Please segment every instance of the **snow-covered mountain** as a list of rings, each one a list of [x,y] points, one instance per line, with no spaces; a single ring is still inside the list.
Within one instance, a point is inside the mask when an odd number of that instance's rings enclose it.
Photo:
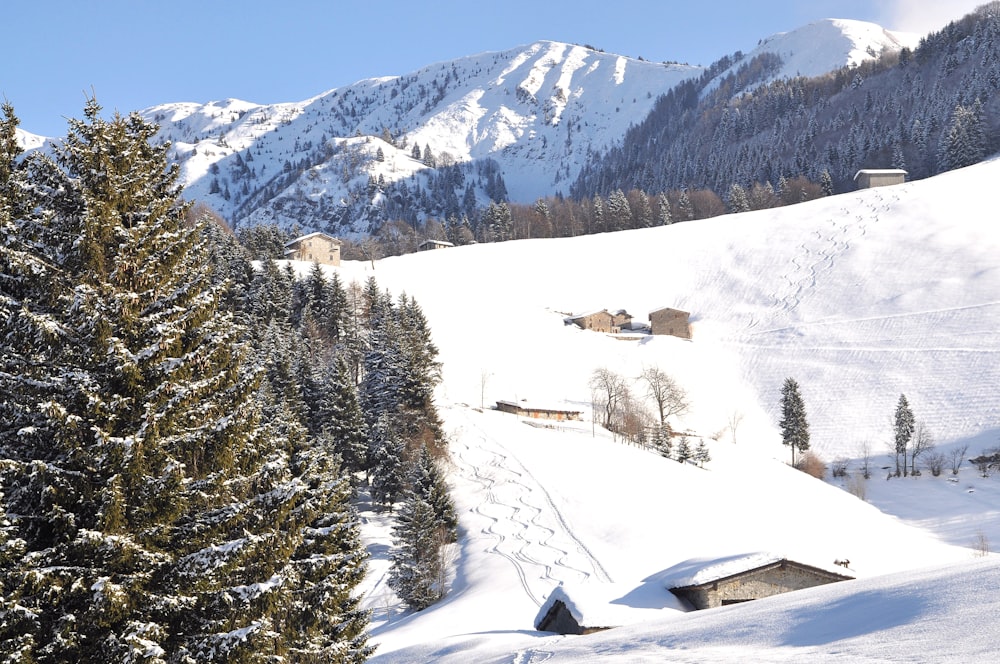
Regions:
[[[21,148],[26,151],[34,150],[42,148],[49,139],[23,130],[17,127],[15,130],[16,139]]]
[[[161,125],[161,136],[175,145],[171,156],[181,164],[188,197],[204,201],[236,225],[269,221],[346,233],[366,233],[405,202],[441,219],[506,195],[516,203],[564,192],[593,154],[619,141],[627,129],[647,115],[658,97],[683,80],[703,75],[704,67],[647,62],[559,42],[542,41],[522,47],[434,64],[410,74],[363,80],[301,102],[263,105],[231,99],[206,103],[168,103],[142,111]],[[783,64],[774,76],[822,73],[901,46],[906,40],[870,23],[830,20],[767,39],[742,61],[763,50],[779,55]],[[454,163],[460,172],[445,172]]]
[[[842,66],[855,66],[886,53],[917,46],[921,36],[915,33],[891,31],[873,23],[846,19],[828,19],[814,22],[792,31],[775,34],[761,41],[756,48],[737,60],[734,64],[713,81],[717,81],[747,65],[759,56],[767,54],[778,56],[780,64],[756,85],[764,84],[778,79],[799,76],[812,77],[819,76]],[[714,86],[708,85],[706,92]]]

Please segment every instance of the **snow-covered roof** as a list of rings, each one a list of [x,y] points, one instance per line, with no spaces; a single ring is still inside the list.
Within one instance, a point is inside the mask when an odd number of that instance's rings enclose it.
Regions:
[[[550,611],[557,601],[561,601],[577,623],[583,627],[615,627],[643,622],[663,615],[664,610],[684,611],[688,610],[679,599],[661,586],[650,584],[636,588],[634,584],[594,583],[566,586],[560,582],[549,594],[540,607],[533,624],[537,627]]]
[[[860,175],[865,174],[899,175],[906,176],[908,171],[900,169],[859,169],[853,179],[856,180]]]
[[[666,589],[698,586],[714,582],[785,561],[793,562],[798,565],[816,569],[823,572],[847,578],[852,578],[841,571],[822,566],[791,561],[786,557],[772,552],[758,552],[713,559],[691,559],[666,570],[660,577]]]
[[[680,312],[685,313],[690,313],[686,311],[673,306],[659,306],[651,309],[649,313],[652,314],[659,311],[666,310],[671,310]]]
[[[432,245],[446,247],[451,247],[455,246],[453,243],[446,241],[431,239],[427,239],[419,244],[418,247],[422,247],[426,245]]]
[[[502,404],[524,410],[557,412],[572,413],[578,413],[583,412],[578,408],[570,408],[564,405],[553,403],[545,403],[526,400],[519,400],[521,401],[503,400],[496,401],[498,405]]]
[[[320,232],[315,232],[295,238],[284,245],[286,248],[306,240],[318,237],[322,237],[338,244],[343,244],[340,240],[326,233]]]
[[[574,321],[601,313],[610,314],[606,308],[598,309],[587,311],[580,313],[572,314],[566,317],[566,320],[570,321]]]

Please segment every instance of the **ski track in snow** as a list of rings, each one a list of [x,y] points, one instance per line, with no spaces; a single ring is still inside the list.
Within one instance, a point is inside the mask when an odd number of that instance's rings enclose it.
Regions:
[[[517,652],[512,660],[512,664],[541,664],[547,661],[553,657],[555,653],[548,651],[544,651],[531,649]]]
[[[874,204],[861,197],[857,199],[858,207],[865,206],[871,211],[871,215],[855,214],[847,207],[843,207],[844,218],[831,218],[826,221],[830,224],[829,232],[813,231],[812,236],[798,245],[798,252],[791,258],[789,267],[776,281],[780,285],[768,295],[773,302],[764,318],[771,321],[786,317],[800,306],[804,294],[814,289],[822,274],[833,269],[838,257],[851,249],[853,242],[865,236],[873,222],[878,222],[880,213],[889,210],[892,202],[899,200],[899,193],[893,194],[892,201],[887,201],[877,189],[872,195],[875,199]],[[757,330],[764,320],[752,316],[743,334],[749,336],[769,333],[782,328]]]
[[[480,532],[495,539],[487,551],[501,556],[510,561],[515,569],[524,592],[537,606],[541,606],[545,595],[553,587],[564,581],[584,581],[594,577],[603,582],[610,582],[610,576],[595,556],[573,531],[544,488],[509,450],[475,423],[467,419],[468,425],[476,430],[473,439],[478,440],[480,445],[470,444],[465,436],[458,436],[457,465],[463,477],[483,487],[484,501],[469,510],[490,521]],[[571,551],[558,545],[559,540],[568,542],[576,551]]]

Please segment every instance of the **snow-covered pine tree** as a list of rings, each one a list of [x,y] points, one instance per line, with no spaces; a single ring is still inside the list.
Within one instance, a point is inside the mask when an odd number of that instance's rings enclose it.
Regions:
[[[390,555],[391,563],[388,584],[411,609],[419,611],[435,603],[444,595],[446,574],[442,552],[445,539],[437,522],[434,508],[415,492],[409,492],[397,516],[397,524],[393,530],[395,548]]]
[[[662,456],[666,458],[671,458],[672,447],[671,436],[671,430],[669,425],[665,422],[654,427],[652,432],[651,443],[652,447]]]
[[[900,476],[900,469],[899,456],[903,456],[902,473],[903,477],[907,475],[907,448],[914,432],[915,426],[915,419],[912,411],[904,394],[900,394],[894,416],[894,446],[896,466],[896,476]]]
[[[310,427],[314,435],[328,435],[334,450],[341,459],[345,470],[350,473],[365,470],[367,461],[367,428],[359,401],[356,387],[351,380],[347,364],[343,357],[337,356],[332,367],[324,367],[321,372],[314,372],[311,377],[310,388],[307,398],[312,411],[312,422]]]
[[[421,447],[420,452],[412,465],[409,479],[412,490],[432,507],[434,511],[437,525],[445,536],[445,542],[454,542],[457,538],[457,529],[458,521],[454,505],[449,494],[449,490],[442,473],[426,445]]]
[[[748,212],[751,209],[748,197],[745,189],[737,183],[733,183],[730,187],[728,197],[728,202],[729,210],[734,213]]]
[[[658,207],[658,217],[657,219],[658,225],[670,225],[673,221],[671,213],[671,208],[669,199],[665,193],[661,192],[657,197]]]
[[[795,451],[804,452],[809,449],[809,433],[804,404],[799,391],[799,387],[796,381],[789,377],[783,383],[781,401],[782,417],[780,423],[783,444],[790,447],[792,452],[792,465],[795,466]]]
[[[711,461],[711,456],[704,439],[700,439],[698,444],[695,449],[693,457],[700,467],[704,467],[705,464]]]
[[[690,447],[689,439],[685,436],[681,436],[677,449],[675,459],[680,463],[684,463],[691,459],[693,453]]]
[[[253,397],[260,374],[248,364],[234,317],[217,306],[223,287],[213,280],[202,224],[188,225],[174,169],[166,168],[166,147],[149,144],[156,129],[136,114],[103,121],[97,101],[89,100],[82,120],[72,120],[66,142],[57,149],[58,164],[40,157],[32,162],[37,203],[51,237],[64,243],[20,242],[19,266],[33,263],[48,268],[33,274],[35,286],[22,292],[17,316],[0,318],[4,368],[15,347],[30,348],[33,360],[24,373],[0,373],[0,393],[21,396],[0,433],[0,489],[14,518],[3,537],[19,542],[24,555],[1,573],[5,599],[23,607],[16,615],[0,614],[0,653],[27,661],[269,661],[291,650],[335,656],[337,661],[360,661],[368,654],[363,618],[347,595],[357,582],[361,553],[348,505],[329,485],[330,474],[298,469],[294,444],[263,426]],[[303,539],[303,528],[319,528],[332,519],[342,519],[336,555],[313,557]],[[320,608],[297,600],[297,594],[325,584],[341,593]],[[309,639],[298,627],[306,619],[346,628]],[[291,561],[297,554],[335,574],[298,574]],[[29,231],[36,218],[11,222]]]

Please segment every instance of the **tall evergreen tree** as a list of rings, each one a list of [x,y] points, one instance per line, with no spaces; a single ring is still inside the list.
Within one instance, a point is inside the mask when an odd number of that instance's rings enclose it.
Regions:
[[[388,584],[411,609],[419,611],[438,601],[444,594],[445,569],[442,553],[444,538],[433,507],[415,492],[410,492],[397,516],[397,525],[393,530],[395,549],[390,555],[391,564]]]
[[[175,168],[167,168],[165,145],[151,145],[156,128],[136,114],[101,120],[99,104],[89,99],[83,120],[73,120],[56,162],[40,157],[31,163],[38,204],[19,222],[29,233],[32,223],[44,221],[46,242],[19,243],[20,263],[47,267],[35,274],[32,290],[21,289],[16,313],[8,307],[0,319],[0,347],[5,365],[17,361],[10,348],[31,348],[34,360],[16,373],[0,371],[0,389],[12,417],[0,431],[0,490],[14,519],[3,535],[19,543],[20,560],[0,572],[5,599],[23,607],[18,617],[0,615],[0,652],[24,661],[268,661],[292,651],[358,662],[369,653],[364,632],[365,615],[350,596],[363,564],[356,523],[342,494],[322,480],[331,474],[298,465],[303,451],[262,423],[255,395],[261,375],[249,361],[242,330],[230,312],[219,308],[225,285],[213,278],[203,222],[188,224]],[[320,527],[332,518],[343,525],[320,545],[305,542],[304,529]],[[327,547],[322,568],[307,572],[294,560],[310,558],[313,546]],[[298,602],[295,596],[311,589],[332,594],[318,607]],[[308,620],[343,628],[306,633],[298,627]]]
[[[781,404],[782,416],[780,423],[783,444],[791,448],[792,456],[792,465],[795,466],[795,451],[804,452],[809,449],[809,431],[804,404],[799,391],[798,383],[793,378],[786,378],[782,388]]]
[[[913,435],[915,427],[915,421],[913,413],[904,394],[901,394],[896,407],[894,417],[894,446],[896,466],[895,475],[899,476],[901,471],[899,458],[902,454],[903,461],[902,466],[902,476],[908,475],[907,465],[907,447]]]
[[[433,508],[437,526],[443,534],[446,542],[456,542],[458,519],[444,477],[426,445],[424,445],[414,461],[410,476],[411,490],[426,502]]]

